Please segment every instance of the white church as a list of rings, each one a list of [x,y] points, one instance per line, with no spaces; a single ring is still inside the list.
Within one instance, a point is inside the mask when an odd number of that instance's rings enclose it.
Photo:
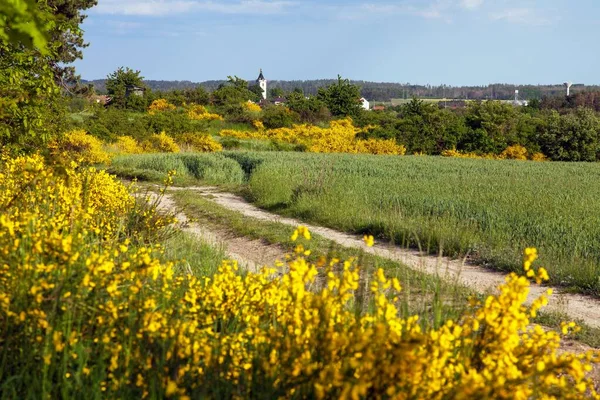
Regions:
[[[265,101],[267,98],[267,81],[264,77],[262,69],[260,69],[260,73],[256,81],[257,85],[258,84],[262,91],[262,96]]]

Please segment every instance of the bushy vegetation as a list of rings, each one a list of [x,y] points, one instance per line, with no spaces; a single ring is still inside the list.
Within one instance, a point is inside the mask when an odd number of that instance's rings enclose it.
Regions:
[[[345,90],[349,84],[339,83],[331,93],[323,91],[319,97],[306,98],[298,92],[289,93],[287,105],[270,105],[263,108],[247,100],[251,96],[245,92],[241,84],[234,80],[229,86],[225,86],[213,96],[213,102],[210,106],[182,103],[179,107],[165,99],[173,95],[165,94],[160,98],[151,93],[141,100],[147,102],[146,112],[140,112],[133,108],[120,108],[110,105],[106,108],[91,108],[92,113],[72,121],[71,125],[110,143],[120,136],[127,135],[143,142],[154,134],[165,133],[172,136],[197,133],[271,140],[281,143],[290,143],[265,133],[282,128],[293,129],[304,124],[315,130],[326,127],[336,120],[332,118],[329,107],[336,108],[335,118],[352,117],[354,125],[360,129],[358,139],[375,140],[390,140],[405,148],[408,154],[465,154],[490,158],[508,158],[507,149],[524,148],[529,158],[557,161],[596,161],[600,155],[600,119],[594,110],[582,107],[553,110],[536,106],[518,108],[498,102],[471,102],[463,109],[452,110],[440,108],[435,104],[415,99],[403,105],[382,111],[366,111],[338,93]],[[339,94],[345,107],[329,104]]]
[[[169,219],[158,216],[155,208],[138,208],[125,187],[107,174],[90,169],[67,169],[65,178],[37,157],[8,160],[0,167],[0,206],[4,211],[0,225],[0,246],[6,256],[0,277],[0,321],[4,327],[0,349],[2,392],[5,397],[28,397],[195,398],[199,397],[376,398],[508,398],[550,395],[566,398],[598,397],[592,382],[584,376],[596,359],[594,352],[579,355],[559,354],[560,334],[529,327],[529,320],[548,300],[543,296],[530,307],[522,306],[530,282],[512,273],[500,293],[481,302],[473,301],[464,315],[437,328],[421,329],[417,317],[401,318],[394,304],[402,283],[378,270],[366,289],[356,260],[319,259],[316,265],[305,260],[310,232],[301,226],[291,237],[300,241],[285,273],[277,275],[275,268],[239,276],[236,265],[225,261],[213,277],[196,277],[161,259],[162,247],[151,245],[169,225]],[[535,249],[525,251],[524,271],[539,282],[548,277],[544,268],[534,269]],[[355,311],[360,290],[370,293],[374,302],[370,312]],[[324,276],[320,289],[316,287],[318,276]],[[563,334],[574,327],[565,323]]]
[[[124,176],[186,180],[239,185],[249,178],[250,195],[261,205],[357,230],[414,243],[426,236],[440,250],[447,239],[457,252],[468,249],[492,260],[505,250],[511,257],[524,241],[538,241],[555,261],[576,254],[581,270],[569,276],[556,269],[558,279],[583,286],[587,272],[596,276],[595,220],[580,220],[578,225],[556,219],[555,207],[567,206],[577,218],[593,208],[593,201],[578,202],[552,190],[567,170],[577,173],[567,181],[577,190],[593,173],[593,166],[553,164],[550,182],[534,163],[472,164],[474,160],[328,155],[218,153],[208,154],[179,153],[179,144],[212,152],[221,148],[205,131],[237,122],[262,133],[266,125],[286,123],[286,110],[267,113],[249,100],[258,100],[257,88],[236,77],[210,94],[195,89],[156,98],[148,89],[142,96],[134,86],[144,86],[140,71],[121,68],[109,76],[107,87],[113,99],[107,108],[70,102],[79,112],[68,122],[58,110],[64,110],[56,80],[73,81],[73,70],[64,65],[82,56],[81,11],[94,5],[96,0],[46,1],[14,0],[0,3],[0,139],[3,146],[0,171],[0,398],[345,398],[504,398],[600,398],[587,374],[600,359],[597,353],[572,354],[559,351],[562,336],[578,330],[574,323],[564,323],[560,333],[529,325],[547,299],[545,295],[524,307],[530,282],[549,280],[546,269],[534,267],[537,249],[526,248],[520,275],[511,273],[497,295],[471,299],[455,319],[423,323],[398,309],[401,282],[380,269],[361,269],[362,258],[343,259],[310,253],[310,231],[300,226],[289,239],[297,245],[285,264],[243,274],[218,251],[177,230],[173,216],[157,211],[166,187],[154,194],[137,192],[104,171],[85,165],[112,162],[111,169]],[[266,131],[277,137],[272,146],[298,144],[316,151],[383,152],[404,153],[404,145],[380,125],[358,132],[350,120],[324,121],[329,128],[294,125]],[[549,130],[547,141],[552,158],[589,159],[594,153],[595,114],[584,109],[556,120],[568,132]],[[478,127],[472,152],[504,153],[504,157],[520,159],[527,154],[521,142],[512,143],[503,123],[491,122],[481,110],[465,118]],[[303,111],[289,111],[300,119],[325,117],[323,103],[337,116],[360,115],[352,85],[339,79],[337,86],[320,93],[319,99],[297,99]],[[548,193],[532,193],[532,186],[521,170],[547,184]],[[486,191],[459,184],[452,191],[448,185],[463,182],[468,171]],[[538,221],[531,217],[541,203],[545,210]],[[94,91],[89,86],[72,92],[88,96]],[[442,310],[439,289],[432,310]],[[452,143],[453,128],[441,135]],[[563,133],[576,138],[563,146]],[[410,116],[417,125],[423,122],[418,113]],[[372,247],[375,238],[367,234],[365,244]],[[489,182],[494,173],[506,179]],[[426,164],[441,161],[445,168]]]
[[[376,139],[361,140],[356,137],[362,131],[353,125],[350,119],[332,121],[328,129],[309,125],[295,125],[291,128],[283,128],[267,130],[249,131],[225,130],[220,132],[221,136],[243,139],[264,139],[303,146],[307,151],[321,153],[360,153],[404,155],[406,151],[403,145],[398,145],[394,140]]]

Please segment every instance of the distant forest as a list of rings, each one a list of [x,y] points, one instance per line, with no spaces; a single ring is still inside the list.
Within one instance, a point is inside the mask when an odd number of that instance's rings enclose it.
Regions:
[[[535,99],[541,99],[545,97],[563,96],[566,90],[563,85],[524,85],[520,86],[511,84],[492,84],[485,86],[451,86],[443,85],[439,86],[406,84],[400,83],[385,83],[361,81],[350,81],[361,87],[361,94],[370,101],[388,102],[392,99],[411,98],[415,96],[419,98],[437,98],[460,99],[483,100],[487,99],[502,100],[514,99],[514,90],[519,89],[519,98],[528,100]],[[171,81],[145,80],[144,82],[152,91],[164,91],[188,89],[200,86],[211,92],[227,81],[207,81],[199,83],[188,81]],[[289,92],[297,88],[301,88],[306,95],[315,95],[319,87],[325,87],[338,81],[332,79],[324,79],[320,80],[288,81],[277,80],[269,81],[269,89],[280,88],[285,92]],[[590,85],[576,84],[571,87],[571,94],[600,90],[600,85]],[[81,82],[90,83],[94,85],[96,91],[101,94],[106,92],[105,79]]]

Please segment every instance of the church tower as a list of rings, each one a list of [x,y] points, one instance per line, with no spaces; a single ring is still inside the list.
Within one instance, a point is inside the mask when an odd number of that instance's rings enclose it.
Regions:
[[[266,101],[267,95],[267,81],[264,77],[262,70],[261,68],[259,76],[256,81],[262,91],[262,96]]]

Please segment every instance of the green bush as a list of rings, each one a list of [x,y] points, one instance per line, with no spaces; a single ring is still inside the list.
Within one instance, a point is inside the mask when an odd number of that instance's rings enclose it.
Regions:
[[[299,123],[300,118],[298,114],[283,106],[279,106],[275,105],[275,106],[266,107],[263,111],[262,121],[265,128],[269,129],[286,128],[290,128],[295,124]]]
[[[188,118],[187,114],[181,110],[175,110],[177,111],[161,112],[156,113],[153,115],[146,115],[147,129],[149,132],[158,134],[163,131],[170,135],[174,135],[198,131],[198,126]]]

